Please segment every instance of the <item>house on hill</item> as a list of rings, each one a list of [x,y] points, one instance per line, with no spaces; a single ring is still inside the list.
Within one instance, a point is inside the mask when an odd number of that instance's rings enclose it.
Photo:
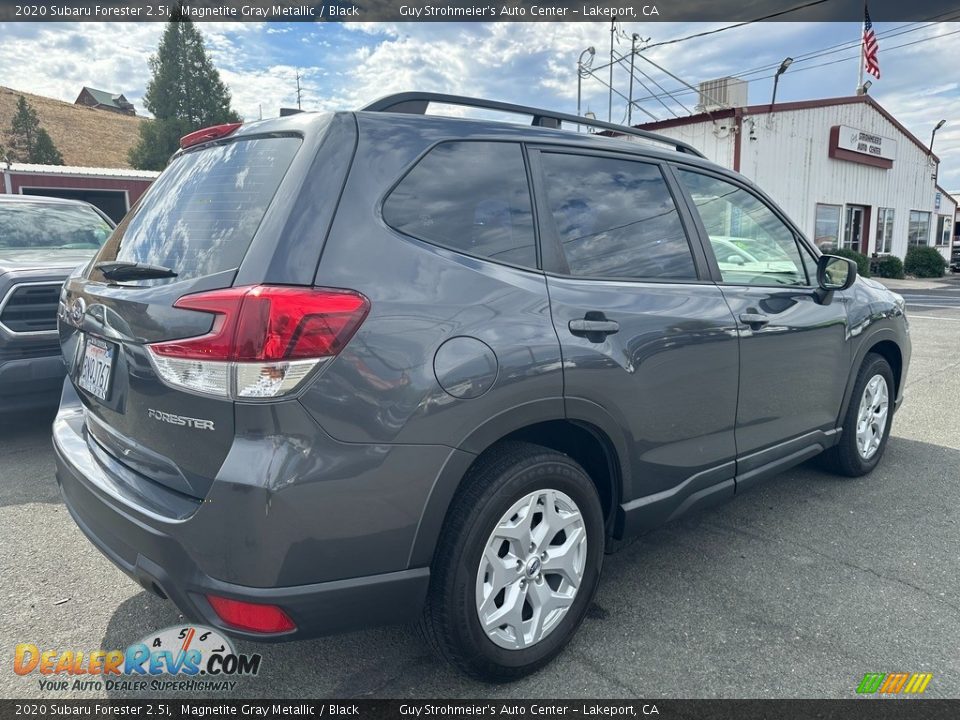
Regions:
[[[116,94],[84,86],[81,91],[74,104],[129,115],[135,115],[134,105],[125,98],[123,94]]]
[[[11,125],[18,99],[22,95],[37,113],[41,125],[49,134],[63,157],[65,166],[53,166],[6,162],[0,156],[0,193],[53,196],[85,200],[94,204],[115,220],[120,220],[159,173],[131,169],[127,155],[138,141],[140,124],[147,119],[118,112],[103,112],[96,108],[0,87],[0,145],[5,144],[5,136]]]

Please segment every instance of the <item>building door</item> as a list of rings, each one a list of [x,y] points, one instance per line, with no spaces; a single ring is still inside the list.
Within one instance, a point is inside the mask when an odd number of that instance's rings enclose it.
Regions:
[[[866,244],[867,233],[866,232],[866,210],[863,206],[847,205],[846,212],[844,230],[841,247],[863,253],[867,255],[868,250]]]

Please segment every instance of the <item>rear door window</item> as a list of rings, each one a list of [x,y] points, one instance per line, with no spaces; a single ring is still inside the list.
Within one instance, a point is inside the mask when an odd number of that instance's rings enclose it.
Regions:
[[[186,153],[175,160],[153,185],[137,208],[119,227],[99,257],[99,261],[117,260],[163,266],[176,271],[180,280],[213,274],[239,266],[301,142],[296,137],[269,137],[229,142]]]
[[[583,277],[670,280],[691,280],[697,278],[693,256],[675,203],[658,165],[619,158],[543,152],[541,157],[548,204],[571,275]]]
[[[404,234],[474,256],[530,268],[537,267],[536,252],[529,187],[520,144],[503,142],[462,141],[440,144],[430,151],[401,181],[384,203],[383,216],[386,223]]]

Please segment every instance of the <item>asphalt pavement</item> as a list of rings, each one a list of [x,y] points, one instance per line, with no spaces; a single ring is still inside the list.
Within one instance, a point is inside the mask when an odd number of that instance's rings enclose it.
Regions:
[[[566,651],[546,669],[517,683],[493,687],[468,680],[438,661],[410,628],[384,628],[286,645],[237,644],[238,650],[263,654],[260,675],[240,680],[231,697],[549,698],[784,697],[850,698],[865,672],[932,672],[926,697],[960,697],[960,333],[960,284],[943,289],[897,290],[907,297],[914,347],[903,409],[897,414],[884,459],[871,476],[852,480],[833,477],[808,464],[795,468],[720,508],[675,523],[606,558],[600,590],[581,630]],[[175,607],[143,591],[94,549],[75,526],[57,494],[49,435],[50,412],[0,423],[0,589],[6,610],[0,615],[0,696],[8,698],[123,697],[123,692],[41,691],[37,673],[21,677],[11,671],[14,645],[28,641],[48,650],[123,649],[148,633],[180,622]]]

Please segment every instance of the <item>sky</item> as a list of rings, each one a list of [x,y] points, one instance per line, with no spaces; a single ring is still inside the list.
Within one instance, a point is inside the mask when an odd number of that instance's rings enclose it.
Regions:
[[[300,72],[304,110],[353,109],[387,93],[416,89],[469,95],[577,112],[577,59],[588,46],[596,49],[595,65],[605,64],[610,48],[610,26],[608,22],[545,23],[198,23],[213,58],[231,92],[235,109],[247,120],[276,116],[280,107],[296,106],[296,74]],[[677,97],[646,98],[634,112],[634,123],[686,114],[696,106],[696,94],[683,84],[749,72],[749,103],[770,102],[775,67],[788,55],[796,60],[778,82],[778,102],[855,94],[857,84],[859,23],[779,23],[765,22],[648,49],[644,54],[674,76],[638,60],[650,79],[637,75],[659,95],[654,80]],[[0,23],[0,85],[73,102],[83,85],[124,94],[145,115],[142,97],[150,77],[148,61],[159,41],[163,24],[47,23]],[[887,23],[874,21],[880,44],[881,77],[868,92],[925,143],[941,118],[948,122],[937,134],[934,150],[941,159],[940,184],[952,192],[960,190],[960,23]],[[723,27],[724,23],[623,23],[615,50],[627,53],[632,33],[653,44]],[[583,81],[583,111],[592,110],[601,120],[607,117],[607,88],[589,77]],[[626,101],[615,97],[613,121],[625,121]],[[618,69],[613,85],[627,94],[627,70]],[[635,97],[651,94],[635,84]]]

